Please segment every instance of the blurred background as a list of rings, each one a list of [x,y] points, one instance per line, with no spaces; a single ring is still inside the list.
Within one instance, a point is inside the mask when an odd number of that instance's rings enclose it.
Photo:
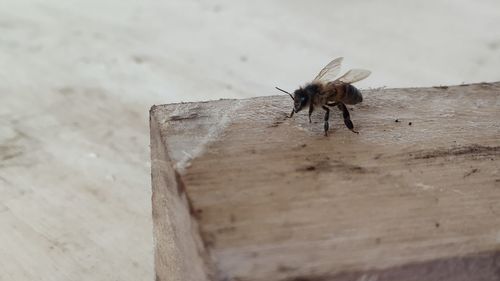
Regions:
[[[500,2],[495,0],[458,1],[235,1],[167,0],[163,1],[115,0],[0,0],[0,280],[154,280],[152,238],[148,111],[151,105],[176,102],[248,97],[279,94],[273,86],[292,90],[313,78],[321,68],[333,58],[344,55],[344,68],[367,68],[373,75],[358,84],[361,88],[378,87],[416,87],[500,80]]]

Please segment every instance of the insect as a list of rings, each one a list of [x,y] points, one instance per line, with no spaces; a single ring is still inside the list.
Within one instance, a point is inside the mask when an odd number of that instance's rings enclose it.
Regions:
[[[333,60],[324,67],[313,80],[311,83],[294,91],[293,95],[286,91],[277,87],[275,88],[290,95],[294,102],[294,107],[289,117],[291,117],[306,107],[309,107],[309,121],[311,124],[311,115],[316,107],[320,107],[325,110],[324,123],[324,131],[326,137],[328,135],[330,107],[336,106],[342,111],[345,126],[354,133],[358,133],[354,128],[352,121],[350,119],[350,115],[346,105],[353,105],[362,102],[363,98],[361,92],[351,84],[366,78],[372,73],[370,71],[362,69],[352,69],[340,77],[335,79],[339,72],[343,58],[340,57]]]

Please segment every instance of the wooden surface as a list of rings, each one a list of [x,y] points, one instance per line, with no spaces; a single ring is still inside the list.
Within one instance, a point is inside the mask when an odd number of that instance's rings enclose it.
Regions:
[[[359,136],[344,128],[340,112],[332,111],[329,137],[323,136],[322,109],[313,114],[313,124],[308,124],[306,111],[287,119],[292,103],[288,96],[275,96],[241,100],[228,100],[155,106],[151,110],[153,182],[153,204],[156,241],[156,264],[157,280],[180,280],[194,271],[196,280],[352,280],[500,280],[500,130],[500,82],[447,87],[395,89],[363,91],[364,103],[351,109],[351,117]],[[181,216],[186,219],[176,227],[177,221],[169,221],[169,216]],[[169,200],[181,203],[169,207]],[[185,259],[198,256],[191,264]]]
[[[196,221],[191,219],[189,206],[183,184],[175,170],[170,165],[171,161],[161,140],[164,139],[164,135],[155,116],[151,116],[151,145],[154,149],[155,153],[152,159],[152,177],[153,189],[152,204],[158,207],[153,209],[153,220],[159,223],[154,225],[155,246],[156,280],[206,280],[213,275],[205,265],[208,258],[205,248],[201,239]]]

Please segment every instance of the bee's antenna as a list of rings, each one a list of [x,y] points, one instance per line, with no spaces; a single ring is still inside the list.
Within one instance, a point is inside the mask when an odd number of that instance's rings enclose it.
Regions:
[[[293,101],[294,99],[293,95],[286,91],[278,87],[275,87],[276,89],[285,93],[289,95],[292,99]]]

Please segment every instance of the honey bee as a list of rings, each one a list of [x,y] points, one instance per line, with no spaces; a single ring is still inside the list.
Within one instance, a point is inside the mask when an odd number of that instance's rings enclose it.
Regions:
[[[307,106],[309,107],[309,121],[311,124],[311,115],[316,107],[322,107],[326,112],[324,118],[324,135],[328,136],[330,107],[336,106],[342,111],[345,125],[348,129],[355,133],[360,133],[355,130],[346,105],[353,105],[362,102],[363,98],[361,92],[351,84],[366,78],[372,73],[370,71],[362,69],[352,69],[340,77],[335,79],[339,72],[343,58],[340,57],[333,60],[324,67],[313,80],[313,81],[305,86],[295,90],[293,95],[286,91],[277,87],[275,88],[291,96],[294,102],[294,107],[289,117],[290,118]]]

